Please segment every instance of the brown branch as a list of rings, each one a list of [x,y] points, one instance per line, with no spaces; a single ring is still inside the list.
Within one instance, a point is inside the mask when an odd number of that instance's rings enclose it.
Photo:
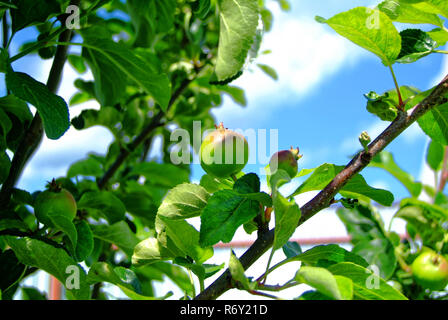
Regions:
[[[301,208],[302,215],[298,225],[299,227],[318,212],[330,205],[332,200],[343,186],[352,178],[368,165],[373,157],[379,153],[406,129],[413,123],[431,109],[447,102],[448,86],[448,74],[439,85],[432,91],[430,95],[412,109],[407,112],[400,112],[396,119],[369,145],[367,151],[363,151],[356,155],[338,175],[321,191],[311,200]],[[273,229],[268,232],[261,235],[245,253],[241,256],[240,261],[245,270],[261,257],[273,244],[275,229]],[[205,290],[195,297],[196,300],[206,300],[215,299],[231,288],[231,276],[229,270],[227,270]]]
[[[21,142],[14,155],[9,173],[7,178],[3,184],[0,193],[0,207],[6,207],[10,200],[12,191],[21,175],[26,164],[37,149],[43,138],[43,130],[42,119],[37,111],[30,125],[24,135]],[[58,45],[56,52],[47,82],[47,87],[51,92],[56,93],[59,87],[61,80],[64,66],[67,58],[68,46],[62,45]],[[72,36],[72,30],[66,29],[59,37],[59,42],[69,42]],[[78,5],[80,0],[73,0],[72,4]]]

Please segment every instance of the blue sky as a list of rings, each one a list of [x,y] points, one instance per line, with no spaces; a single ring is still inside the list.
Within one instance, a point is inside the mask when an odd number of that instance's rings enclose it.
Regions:
[[[377,1],[333,0],[319,1],[292,1],[292,11],[283,13],[273,1],[269,5],[274,14],[273,30],[265,36],[261,49],[270,49],[273,53],[259,57],[256,62],[268,64],[276,69],[280,80],[275,81],[266,76],[254,66],[249,67],[241,78],[232,83],[245,89],[248,105],[243,108],[234,104],[231,99],[225,98],[225,105],[213,111],[217,122],[223,121],[226,127],[244,129],[278,129],[280,149],[298,146],[304,156],[300,161],[301,167],[312,168],[324,163],[346,164],[359,147],[357,136],[366,129],[373,138],[388,125],[365,110],[366,102],[363,94],[372,90],[380,93],[394,86],[388,69],[383,66],[379,59],[336,34],[329,26],[316,23],[314,15],[329,17],[337,13],[360,5],[369,6]],[[99,126],[78,133],[72,128],[58,141],[45,140],[25,171],[18,187],[30,190],[42,189],[47,181],[53,177],[65,174],[69,164],[84,157],[89,152],[104,153],[111,138],[111,134]],[[393,153],[399,165],[420,179],[427,139],[417,126],[413,126],[386,149]],[[411,65],[396,65],[395,69],[400,85],[412,85],[423,90],[429,88],[441,77],[444,60],[443,55],[432,55]],[[378,169],[368,169],[362,172],[369,184],[378,187],[387,187],[399,198],[406,195],[405,189],[387,174]],[[39,80],[45,83],[51,61],[40,64],[38,56],[31,56],[18,61],[13,66],[15,70],[27,72]],[[59,94],[67,100],[76,92],[72,83],[79,76],[67,65],[65,69],[65,76]],[[16,44],[36,38],[36,32],[29,28],[16,34]],[[94,102],[89,103],[69,109],[72,118],[86,108],[98,108]],[[199,165],[193,165],[192,180],[197,182],[203,173]],[[247,165],[245,172],[258,172],[265,164]],[[92,76],[88,73],[80,77],[88,79]]]

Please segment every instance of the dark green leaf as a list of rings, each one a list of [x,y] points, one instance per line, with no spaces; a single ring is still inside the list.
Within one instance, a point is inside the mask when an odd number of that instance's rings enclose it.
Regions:
[[[117,222],[124,219],[126,209],[124,205],[119,198],[118,198],[110,192],[106,191],[90,191],[83,194],[81,198],[77,203],[78,209],[94,210],[99,212],[99,214],[106,218],[110,224]]]
[[[297,242],[292,242],[288,241],[285,245],[283,245],[282,249],[285,255],[288,259],[296,256],[302,253],[302,249],[299,243]]]
[[[402,47],[400,53],[397,58],[397,62],[402,63],[411,63],[416,61],[419,59],[424,57],[433,52],[434,49],[438,46],[436,42],[425,32],[419,29],[407,29],[400,32],[400,35],[402,39]]]
[[[111,225],[92,225],[90,226],[92,230],[94,237],[116,245],[126,253],[130,257],[131,257],[135,246],[137,245],[139,241],[135,234],[131,231],[127,223],[123,221],[121,221]]]
[[[238,227],[252,220],[258,213],[260,209],[258,202],[244,198],[236,192],[232,190],[222,190],[217,192],[211,197],[210,197],[207,205],[204,209],[201,216],[200,243],[203,246],[213,245],[219,242],[220,240],[224,242],[230,242]]]
[[[15,7],[10,10],[11,14],[12,24],[12,31],[15,32],[33,24],[45,22],[50,16],[58,14],[61,12],[60,5],[57,0],[46,0],[44,5],[41,1],[29,0],[13,0],[11,4]]]
[[[316,266],[322,261],[332,262],[332,264],[336,263],[345,262],[351,262],[364,267],[368,267],[368,263],[361,257],[335,244],[328,245],[322,245],[316,246],[298,255],[289,258],[290,261],[301,261],[307,264]]]
[[[0,253],[0,271],[2,275],[0,279],[0,290],[3,292],[7,291],[7,289],[13,286],[16,282],[20,280],[25,270],[26,266],[20,263],[13,251],[14,250],[6,250]]]
[[[166,111],[171,95],[171,89],[169,80],[166,75],[154,73],[151,65],[125,46],[118,44],[111,40],[96,38],[90,34],[84,32],[83,56],[88,57],[88,61],[96,80],[95,84],[101,86],[96,92],[101,94],[100,102],[104,105],[112,105],[118,102],[117,100],[125,94],[127,79],[131,79],[135,83],[139,85],[141,89],[152,95],[155,101],[160,104],[162,110]],[[114,101],[107,96],[109,95],[115,95]]]
[[[15,95],[19,98],[35,106],[41,117],[46,134],[49,139],[58,139],[67,131],[70,125],[68,106],[67,105],[63,98],[54,94],[43,84],[37,81],[25,73],[15,72],[9,68],[6,74],[6,80],[7,88]]]
[[[385,206],[389,206],[393,203],[394,197],[389,191],[375,188],[369,186],[361,175],[357,174],[344,186],[340,192],[343,196],[351,198],[362,197],[367,197]],[[305,192],[317,190],[322,190],[338,173],[344,169],[344,167],[331,164],[323,164],[322,166],[318,167],[308,179],[298,187],[292,195],[294,196]]]
[[[88,223],[83,220],[75,224],[77,232],[77,239],[76,252],[75,250],[77,261],[83,261],[92,253],[94,246],[94,241],[93,234],[90,228]]]
[[[0,109],[6,112],[14,115],[23,123],[29,122],[33,119],[33,115],[30,111],[28,105],[22,100],[13,95],[9,95],[4,97],[0,98]]]

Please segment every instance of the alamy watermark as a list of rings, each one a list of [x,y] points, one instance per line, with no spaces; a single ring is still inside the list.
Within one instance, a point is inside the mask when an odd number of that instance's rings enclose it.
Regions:
[[[193,121],[192,137],[189,131],[181,128],[176,129],[171,132],[170,139],[171,142],[177,142],[170,152],[170,159],[172,163],[176,165],[183,164],[199,164],[201,160],[200,150],[203,139],[203,137],[216,130],[207,130],[202,134],[202,128],[201,121]],[[257,129],[249,128],[244,130],[240,129],[233,129],[231,130],[245,137],[249,146],[249,155],[248,164],[267,165],[271,158],[271,154],[278,151],[279,139],[278,129],[270,129],[268,134],[268,129]],[[244,147],[241,141],[228,140],[215,148],[213,156],[206,160],[211,163],[222,164],[224,159],[224,164],[239,164],[244,163],[244,155],[241,151]],[[260,174],[264,175],[265,171],[260,168]]]
[[[68,6],[65,13],[69,15],[67,17],[65,20],[65,27],[70,30],[74,29],[78,29],[77,30],[81,28],[80,23],[80,9],[78,6],[74,5],[69,5],[71,6]]]

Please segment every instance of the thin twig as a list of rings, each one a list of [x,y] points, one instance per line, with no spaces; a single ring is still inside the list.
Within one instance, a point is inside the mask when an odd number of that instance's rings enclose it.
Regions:
[[[446,103],[448,100],[445,96],[448,94],[448,74],[439,85],[432,91],[430,95],[412,109],[407,112],[402,112],[368,147],[368,152],[363,151],[356,155],[338,175],[321,191],[311,200],[301,208],[301,218],[298,225],[299,227],[318,212],[329,206],[333,198],[346,183],[368,165],[373,157],[379,153],[406,129],[427,112],[435,107]],[[273,229],[268,232],[261,235],[242,256],[239,260],[245,270],[261,257],[273,244],[275,229]],[[231,275],[229,270],[227,270],[205,290],[195,297],[196,300],[204,300],[215,299],[226,291],[231,288]]]

